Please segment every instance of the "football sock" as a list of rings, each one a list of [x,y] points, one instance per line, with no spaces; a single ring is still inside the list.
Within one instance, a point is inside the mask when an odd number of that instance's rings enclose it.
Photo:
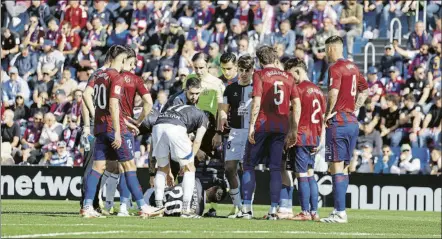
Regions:
[[[282,185],[282,180],[281,171],[279,170],[271,170],[270,173],[270,189],[271,199],[271,203],[274,204],[278,205],[280,201],[280,196]]]
[[[229,192],[230,196],[232,199],[233,204],[236,206],[240,207],[242,206],[241,197],[240,191],[239,188],[234,188],[236,189],[231,189]]]
[[[309,180],[310,190],[310,211],[312,212],[316,212],[318,208],[318,197],[319,197],[317,181],[315,180],[314,176],[311,176],[307,179]]]
[[[84,206],[92,206],[94,197],[96,192],[98,183],[101,177],[101,174],[93,169],[92,169],[89,174],[86,181],[86,185],[85,190],[86,190],[84,200]]]
[[[303,212],[310,211],[309,209],[310,191],[310,187],[308,179],[308,177],[299,177],[298,180],[298,191],[301,208],[301,209]]]
[[[269,214],[276,214],[277,212],[278,203],[271,203],[271,206],[269,210]]]
[[[129,203],[130,193],[127,182],[125,173],[121,173],[120,176],[119,185],[118,183],[118,188],[120,195],[120,208],[122,204],[127,204]]]
[[[182,182],[183,188],[183,211],[189,211],[193,192],[194,191],[195,181],[195,172],[191,172],[187,171],[184,173],[183,180],[183,184]]]
[[[100,191],[103,188],[107,181],[107,180],[109,177],[111,173],[105,170],[101,178],[100,187]]]
[[[144,200],[142,190],[137,177],[136,171],[127,171],[129,172],[125,172],[126,179],[128,187],[135,200],[137,204],[140,208],[145,205],[146,205],[146,202]]]
[[[256,181],[255,180],[255,170],[253,169],[251,170],[245,170],[242,177],[242,185],[241,189],[243,194],[244,204],[250,204],[251,206],[252,197],[253,193],[254,193]]]
[[[114,201],[115,193],[117,189],[119,174],[115,174],[111,173],[108,177],[106,185],[106,209],[108,209],[108,210],[113,207]]]
[[[348,175],[345,175],[341,173],[337,173],[339,174],[332,175],[333,182],[333,186],[334,206],[335,210],[339,212],[344,211],[345,211],[345,200],[348,182]]]
[[[161,171],[157,171],[154,182],[155,190],[155,198],[156,206],[158,207],[162,207],[163,205],[163,201],[165,188],[166,182],[166,175],[165,173]]]
[[[285,185],[282,185],[282,188],[280,194],[280,210],[281,212],[288,208],[289,206],[289,186]]]
[[[293,204],[293,198],[294,186],[290,186],[287,190],[288,190],[288,199],[289,197],[288,204],[288,211],[291,212],[292,212]]]

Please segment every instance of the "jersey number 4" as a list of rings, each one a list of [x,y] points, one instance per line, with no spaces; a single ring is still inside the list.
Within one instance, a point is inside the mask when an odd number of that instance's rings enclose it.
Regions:
[[[105,86],[101,84],[102,85],[95,85],[94,88],[94,100],[96,107],[98,107],[101,109],[105,109],[107,105],[107,93],[106,88]]]
[[[284,91],[279,87],[277,86],[283,86],[283,82],[281,81],[275,81],[274,84],[274,94],[275,96],[274,101],[275,105],[279,105],[283,103],[284,97]]]

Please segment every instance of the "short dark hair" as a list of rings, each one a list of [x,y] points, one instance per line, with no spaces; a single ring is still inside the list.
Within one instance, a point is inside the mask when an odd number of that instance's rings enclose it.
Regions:
[[[237,62],[237,58],[235,54],[231,52],[227,52],[223,54],[222,54],[220,58],[220,63],[227,64],[228,62],[232,62],[234,64],[238,63]]]
[[[277,59],[278,59],[276,50],[274,49],[276,48],[266,45],[259,47],[256,52],[256,55],[259,61],[262,65],[274,64]]]
[[[416,65],[413,69],[413,72],[415,72],[420,69],[420,68],[425,69],[423,65],[422,64],[418,64],[420,65]]]
[[[130,46],[129,45],[125,45],[125,47],[127,51],[128,58],[136,58],[136,53],[134,49]]]
[[[128,50],[124,46],[120,45],[112,45],[108,50],[106,53],[105,62],[109,62],[114,60],[117,56],[123,53],[127,53]]]
[[[202,52],[199,52],[195,54],[192,58],[192,62],[196,62],[198,60],[203,59],[207,64],[209,61],[209,56],[206,54]]]
[[[243,55],[238,59],[238,63],[237,64],[239,68],[242,68],[248,70],[252,69],[254,65],[254,59],[249,55]]]
[[[192,88],[200,88],[202,87],[201,82],[201,80],[195,75],[190,75],[188,79],[187,78],[185,86],[186,90],[188,90]]]
[[[337,35],[333,35],[335,36],[330,36],[330,37],[326,39],[325,43],[326,45],[331,44],[333,44],[338,43],[343,44],[344,40],[343,42],[343,38]]]
[[[288,59],[284,64],[284,69],[285,71],[289,71],[291,69],[295,67],[299,67],[301,68],[307,72],[307,67],[304,61],[303,60],[296,57],[295,57]]]
[[[219,186],[213,186],[206,190],[207,201],[213,203],[217,203],[222,201],[226,198],[227,194],[227,190],[225,187]]]
[[[387,94],[386,97],[386,101],[390,101],[394,103],[392,104],[398,105],[400,101],[399,97],[397,95],[393,94]]]
[[[414,101],[412,102],[416,101],[415,96],[414,97],[413,93],[410,93],[408,94],[403,98],[408,101]]]

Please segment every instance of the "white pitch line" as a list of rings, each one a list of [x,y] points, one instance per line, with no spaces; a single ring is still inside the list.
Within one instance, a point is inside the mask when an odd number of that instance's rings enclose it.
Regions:
[[[2,238],[29,238],[48,237],[67,236],[89,235],[98,235],[105,234],[122,233],[126,231],[99,231],[97,232],[76,232],[56,233],[38,234],[20,235],[2,236]]]

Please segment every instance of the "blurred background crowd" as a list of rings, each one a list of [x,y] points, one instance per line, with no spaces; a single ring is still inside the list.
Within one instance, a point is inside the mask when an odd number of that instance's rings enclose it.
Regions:
[[[441,172],[441,39],[441,1],[389,0],[286,1],[282,0],[256,1],[127,1],[105,0],[87,1],[67,0],[2,0],[1,38],[2,124],[2,164],[82,166],[84,145],[81,141],[81,109],[82,93],[92,72],[102,66],[107,49],[114,44],[130,45],[137,53],[136,74],[142,77],[152,94],[155,109],[162,109],[169,95],[178,91],[176,85],[193,72],[192,57],[196,52],[205,52],[209,57],[206,68],[226,83],[236,78],[235,58],[245,54],[254,56],[256,47],[267,43],[275,47],[282,62],[291,57],[303,58],[307,64],[310,80],[326,89],[328,65],[325,58],[325,40],[333,34],[345,37],[345,57],[356,62],[363,73],[362,63],[356,60],[366,42],[384,39],[389,43],[381,46],[381,53],[376,53],[376,63],[364,71],[370,86],[370,96],[365,105],[357,114],[360,122],[360,135],[351,168],[356,172],[394,173],[399,174],[437,174]],[[149,141],[138,139],[136,157],[139,167],[145,167],[149,148]],[[395,17],[401,21],[402,33],[392,31],[389,24]],[[220,57],[225,53],[234,53],[236,57]],[[386,40],[393,33],[395,41]]]

